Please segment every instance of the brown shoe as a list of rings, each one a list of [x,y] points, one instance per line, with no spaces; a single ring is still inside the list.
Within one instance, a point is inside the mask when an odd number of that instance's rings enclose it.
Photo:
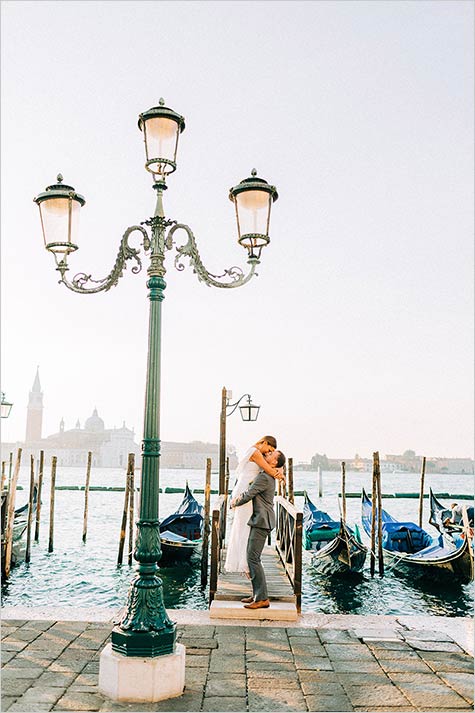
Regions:
[[[249,604],[254,602],[254,598],[253,596],[249,596],[249,597],[242,598],[241,601],[242,602],[246,604]]]
[[[257,601],[253,601],[252,603],[244,605],[244,608],[252,609],[267,608],[271,605],[268,599],[265,600]]]

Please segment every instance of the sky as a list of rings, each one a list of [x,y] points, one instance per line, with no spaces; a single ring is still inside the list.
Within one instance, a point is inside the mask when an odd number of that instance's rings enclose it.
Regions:
[[[124,231],[154,214],[154,195],[136,119],[162,98],[187,121],[178,149],[177,170],[168,180],[165,215],[192,227],[206,269],[215,275],[236,264],[246,268],[246,252],[239,244],[229,188],[250,175],[251,168],[278,188],[279,196],[272,209],[269,244],[263,251],[258,277],[236,290],[218,290],[198,282],[191,268],[176,272],[169,252],[163,306],[161,439],[218,442],[221,386],[231,389],[235,400],[247,392],[261,408],[257,423],[242,423],[238,411],[227,419],[228,440],[241,452],[263,435],[275,435],[282,450],[296,462],[307,461],[317,452],[333,458],[412,451],[429,456],[473,457],[473,293],[473,4],[469,2],[353,2],[246,1],[208,2],[46,2],[2,2],[2,389],[14,404],[10,418],[2,423],[4,441],[24,439],[28,396],[38,364],[44,397],[43,435],[55,433],[63,416],[66,430],[84,422],[96,406],[108,428],[126,423],[142,436],[148,321],[145,271],[136,276],[128,269],[115,289],[95,295],[77,295],[59,285],[53,257],[44,248],[35,196],[55,181],[58,171],[87,201],[81,212],[79,250],[70,258],[70,277],[83,270],[97,279],[110,272]]]

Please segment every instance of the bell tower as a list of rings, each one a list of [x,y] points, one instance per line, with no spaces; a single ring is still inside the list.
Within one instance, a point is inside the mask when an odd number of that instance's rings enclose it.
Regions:
[[[43,397],[39,377],[39,367],[38,367],[33,385],[29,395],[29,399],[27,411],[26,436],[25,441],[28,443],[41,440],[42,436]]]

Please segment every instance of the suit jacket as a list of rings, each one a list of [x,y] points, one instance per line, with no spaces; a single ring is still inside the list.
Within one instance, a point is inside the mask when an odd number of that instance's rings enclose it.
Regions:
[[[275,487],[275,479],[261,470],[251,484],[247,491],[236,497],[235,502],[235,507],[242,505],[252,500],[253,504],[253,513],[247,524],[251,527],[256,527],[271,530],[275,527],[274,501]]]

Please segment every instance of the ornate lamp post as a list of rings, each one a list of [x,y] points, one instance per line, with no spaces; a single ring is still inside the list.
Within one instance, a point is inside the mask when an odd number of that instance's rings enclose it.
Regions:
[[[93,279],[89,273],[80,272],[68,279],[70,253],[77,251],[79,214],[86,201],[73,187],[64,184],[62,176],[58,174],[57,181],[34,199],[39,207],[45,246],[54,256],[61,283],[71,290],[83,294],[106,291],[117,284],[128,262],[133,261],[132,273],[138,273],[142,270],[141,250],[128,244],[130,235],[135,232],[140,233],[143,252],[149,258],[147,287],[150,304],[148,351],[140,497],[140,513],[134,557],[138,563],[137,573],[131,583],[125,612],[112,633],[112,651],[102,651],[100,679],[102,690],[116,700],[158,700],[181,694],[183,687],[181,671],[184,677],[184,647],[176,643],[176,627],[167,615],[163,601],[162,582],[158,575],[157,563],[161,556],[159,525],[160,393],[161,309],[165,287],[165,258],[167,251],[175,250],[174,265],[180,271],[184,269],[183,259],[188,258],[198,279],[211,286],[230,289],[243,286],[252,278],[260,261],[262,248],[269,243],[269,226],[271,206],[278,196],[275,188],[252,172],[252,176],[230,189],[229,198],[235,205],[238,227],[238,242],[247,249],[249,269],[246,275],[240,267],[227,268],[221,276],[209,272],[202,263],[193,233],[189,227],[166,217],[163,206],[163,192],[167,189],[166,177],[175,171],[179,137],[185,127],[184,118],[166,106],[161,98],[159,105],[141,114],[138,123],[144,138],[146,159],[145,168],[152,174],[156,200],[155,215],[141,223],[127,228],[121,240],[115,263],[110,273],[102,279]],[[155,662],[161,657],[175,655],[180,646],[180,676],[164,674],[167,664],[163,658],[162,674],[157,681],[156,667],[150,667],[150,675],[141,668],[139,681],[131,682],[119,659],[135,663],[133,657],[147,658]],[[180,230],[186,232],[187,242],[179,245],[174,240]],[[105,679],[116,680],[110,686]]]
[[[248,422],[257,420],[260,406],[254,405],[249,394],[245,394],[239,398],[237,402],[231,404],[232,392],[223,387],[221,397],[220,430],[219,459],[219,494],[223,494],[225,490],[225,470],[226,448],[226,418],[234,413],[239,406],[242,420]],[[247,398],[247,403],[240,405],[244,398]]]
[[[1,418],[8,418],[10,414],[13,404],[7,401],[5,397],[5,393],[1,391]]]

